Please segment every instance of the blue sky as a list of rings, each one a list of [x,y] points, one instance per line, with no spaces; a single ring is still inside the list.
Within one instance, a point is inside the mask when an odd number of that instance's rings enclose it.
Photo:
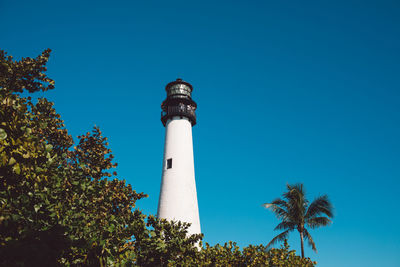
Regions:
[[[75,137],[98,125],[110,140],[110,146],[119,164],[118,173],[138,190],[148,193],[150,198],[139,202],[139,207],[146,213],[156,213],[161,177],[164,135],[164,128],[160,121],[160,105],[165,96],[164,85],[180,76],[194,86],[193,98],[198,104],[198,123],[193,130],[196,176],[201,222],[206,241],[212,244],[234,240],[241,246],[268,242],[278,233],[272,230],[278,222],[272,213],[262,208],[261,204],[280,196],[288,183],[303,182],[311,199],[321,194],[328,194],[335,207],[335,221],[331,226],[311,231],[319,251],[316,255],[308,246],[304,252],[322,266],[400,266],[400,218],[398,204],[400,169],[400,49],[400,1],[189,1],[36,1],[0,0],[0,47],[16,57],[34,57],[47,47],[53,50],[48,73],[56,82],[56,90],[36,95],[48,97],[62,116],[71,134]],[[299,237],[294,232],[288,243],[299,252]]]

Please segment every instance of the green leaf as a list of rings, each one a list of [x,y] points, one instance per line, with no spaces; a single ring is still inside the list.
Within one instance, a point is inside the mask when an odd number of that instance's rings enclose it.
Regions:
[[[14,165],[13,168],[14,171],[18,176],[21,172],[20,165],[18,163]]]
[[[42,204],[35,204],[34,207],[35,212],[39,212],[37,211],[41,208]]]
[[[16,163],[16,161],[14,157],[13,157],[12,156],[9,160],[9,163],[7,164],[12,165]]]
[[[0,140],[3,140],[7,138],[7,134],[5,130],[1,128],[0,129]]]
[[[39,122],[40,129],[41,128],[43,129],[47,128],[47,123],[45,122]]]
[[[45,147],[47,152],[50,152],[52,150],[53,146],[51,144],[47,144]]]

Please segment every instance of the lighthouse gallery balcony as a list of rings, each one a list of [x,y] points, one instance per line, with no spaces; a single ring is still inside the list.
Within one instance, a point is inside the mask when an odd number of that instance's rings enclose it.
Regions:
[[[185,117],[189,119],[193,127],[196,123],[196,118],[195,109],[193,106],[189,105],[185,105],[181,103],[177,106],[165,106],[165,111],[164,109],[161,113],[161,120],[164,126],[165,126],[167,121],[173,117],[176,116]]]

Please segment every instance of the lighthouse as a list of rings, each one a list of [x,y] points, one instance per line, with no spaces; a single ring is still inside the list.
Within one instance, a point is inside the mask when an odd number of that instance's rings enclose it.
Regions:
[[[161,116],[161,120],[166,130],[165,133],[164,156],[163,162],[161,187],[157,214],[159,218],[163,218],[172,221],[179,221],[191,223],[188,234],[201,234],[197,197],[195,178],[193,149],[192,132],[192,128],[196,123],[196,116],[195,112],[197,105],[191,98],[193,88],[191,84],[180,79],[176,80],[167,84],[165,88],[167,95],[161,106],[162,110]]]

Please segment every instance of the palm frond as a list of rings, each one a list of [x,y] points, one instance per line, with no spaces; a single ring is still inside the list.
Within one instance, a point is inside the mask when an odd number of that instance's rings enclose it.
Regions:
[[[318,197],[312,202],[308,208],[305,218],[310,218],[318,216],[322,214],[326,214],[329,218],[333,218],[333,208],[331,203],[329,200],[327,195],[323,195],[323,196]]]
[[[288,184],[287,185],[287,193],[286,191],[283,195],[286,199],[288,196],[290,200],[290,195],[294,196],[293,195],[293,193],[299,194],[300,195],[305,196],[306,193],[303,184],[300,183],[292,185]]]
[[[287,230],[283,232],[275,237],[268,243],[266,247],[268,248],[276,243],[276,242],[281,241],[282,241],[287,238],[288,234],[289,234],[290,230]]]
[[[288,183],[287,187],[288,191],[283,194],[283,198],[287,199],[287,205],[288,206],[287,210],[291,217],[291,220],[294,221],[298,222],[299,224],[303,223],[303,219],[308,206],[308,201],[305,196],[305,191],[303,185],[301,184],[289,185]]]
[[[332,222],[329,218],[325,217],[315,217],[307,219],[306,218],[306,223],[309,227],[313,229],[316,228],[323,226],[326,226],[332,223]]]
[[[313,240],[311,235],[310,234],[307,230],[307,229],[304,228],[304,238],[309,241],[308,242],[309,246],[311,246],[313,250],[317,253],[316,245],[315,244]]]
[[[304,186],[302,183],[296,183],[298,184],[291,185],[292,190],[297,190],[295,191],[302,193],[300,194],[304,195],[306,194]]]
[[[283,208],[287,208],[287,202],[279,198],[276,199],[271,202],[271,204],[274,204]]]
[[[275,230],[292,230],[296,229],[296,225],[297,226],[295,223],[287,221],[284,221],[280,223],[275,227],[274,231]]]
[[[268,209],[269,209],[275,214],[278,219],[286,220],[288,217],[287,207],[287,203],[284,201],[278,198],[279,199],[275,199],[273,202],[269,203],[264,203],[263,206]]]

